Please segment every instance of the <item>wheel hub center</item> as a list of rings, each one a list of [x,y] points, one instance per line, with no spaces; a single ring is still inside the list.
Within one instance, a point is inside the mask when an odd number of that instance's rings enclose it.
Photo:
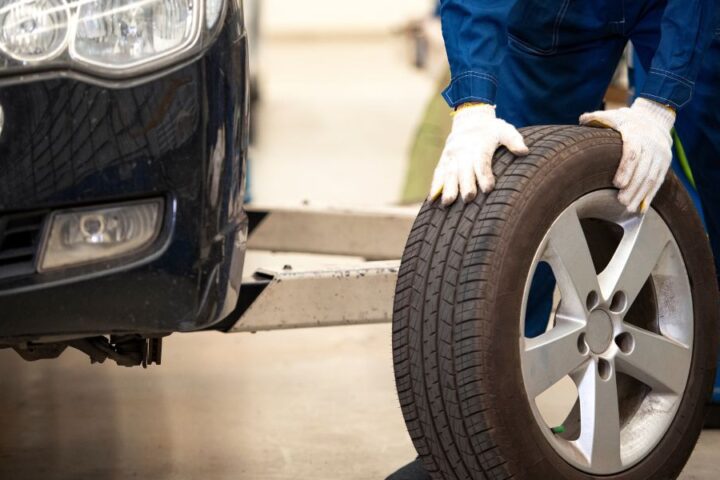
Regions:
[[[589,347],[593,353],[599,354],[607,350],[612,340],[612,335],[613,331],[611,319],[607,313],[601,310],[593,310],[590,314],[587,326],[586,339]]]

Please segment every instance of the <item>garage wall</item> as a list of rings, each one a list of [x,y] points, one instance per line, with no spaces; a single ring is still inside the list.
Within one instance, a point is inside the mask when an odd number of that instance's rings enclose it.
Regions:
[[[362,35],[384,33],[401,25],[411,19],[421,17],[431,10],[434,4],[433,0],[259,0],[262,4],[262,23],[265,34],[274,36],[299,35],[303,36],[336,34],[347,35]]]

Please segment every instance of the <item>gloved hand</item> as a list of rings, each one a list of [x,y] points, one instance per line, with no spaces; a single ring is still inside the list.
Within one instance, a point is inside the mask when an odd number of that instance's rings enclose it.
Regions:
[[[619,167],[614,178],[614,184],[620,191],[617,199],[631,212],[646,211],[663,182],[672,160],[672,143],[671,130],[674,124],[676,115],[672,109],[659,103],[643,98],[636,98],[631,107],[583,114],[580,118],[580,124],[602,126],[614,129],[621,134],[623,142],[623,152]]]
[[[492,158],[497,148],[503,144],[515,155],[527,155],[528,150],[520,133],[511,124],[496,118],[494,106],[486,104],[473,104],[461,107],[455,112],[452,129],[434,174],[429,199],[434,201],[442,192],[442,204],[447,206],[454,202],[459,192],[465,202],[471,201],[476,195],[478,182],[482,192],[487,193],[493,189],[495,181],[492,171]]]

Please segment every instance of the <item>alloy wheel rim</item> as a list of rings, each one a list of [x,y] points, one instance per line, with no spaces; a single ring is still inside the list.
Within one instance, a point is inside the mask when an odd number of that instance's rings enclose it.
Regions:
[[[609,475],[628,469],[646,457],[665,435],[677,412],[688,380],[692,358],[693,334],[693,312],[690,285],[682,254],[670,230],[657,211],[651,208],[643,215],[628,214],[616,199],[617,190],[606,189],[587,194],[573,203],[556,218],[537,249],[526,284],[520,322],[520,355],[525,391],[535,418],[550,444],[568,463],[587,473]],[[556,281],[555,304],[545,332],[530,339],[525,335],[526,308],[532,280],[540,262],[549,264]],[[605,222],[622,229],[621,238],[604,268],[598,269],[582,224],[588,220]],[[577,397],[562,426],[549,425],[537,399],[561,381],[572,380]],[[568,433],[564,423],[573,426]]]

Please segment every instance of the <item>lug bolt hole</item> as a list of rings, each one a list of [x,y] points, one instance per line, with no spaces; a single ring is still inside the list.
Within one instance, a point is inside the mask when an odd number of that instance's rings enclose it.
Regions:
[[[586,300],[586,306],[588,311],[591,311],[598,306],[599,302],[599,297],[597,292],[593,290],[593,291],[589,292],[589,293]]]
[[[613,295],[610,306],[610,309],[612,312],[619,313],[625,310],[627,303],[627,298],[625,292],[619,291]]]
[[[577,345],[579,353],[583,355],[587,355],[589,352],[589,348],[586,342],[585,333],[581,333],[578,338],[578,342]]]
[[[599,376],[604,380],[608,380],[612,373],[612,366],[607,360],[600,358],[597,365],[598,371]]]
[[[626,354],[630,353],[634,347],[634,340],[631,334],[627,332],[623,332],[615,338],[615,342],[621,351]]]

